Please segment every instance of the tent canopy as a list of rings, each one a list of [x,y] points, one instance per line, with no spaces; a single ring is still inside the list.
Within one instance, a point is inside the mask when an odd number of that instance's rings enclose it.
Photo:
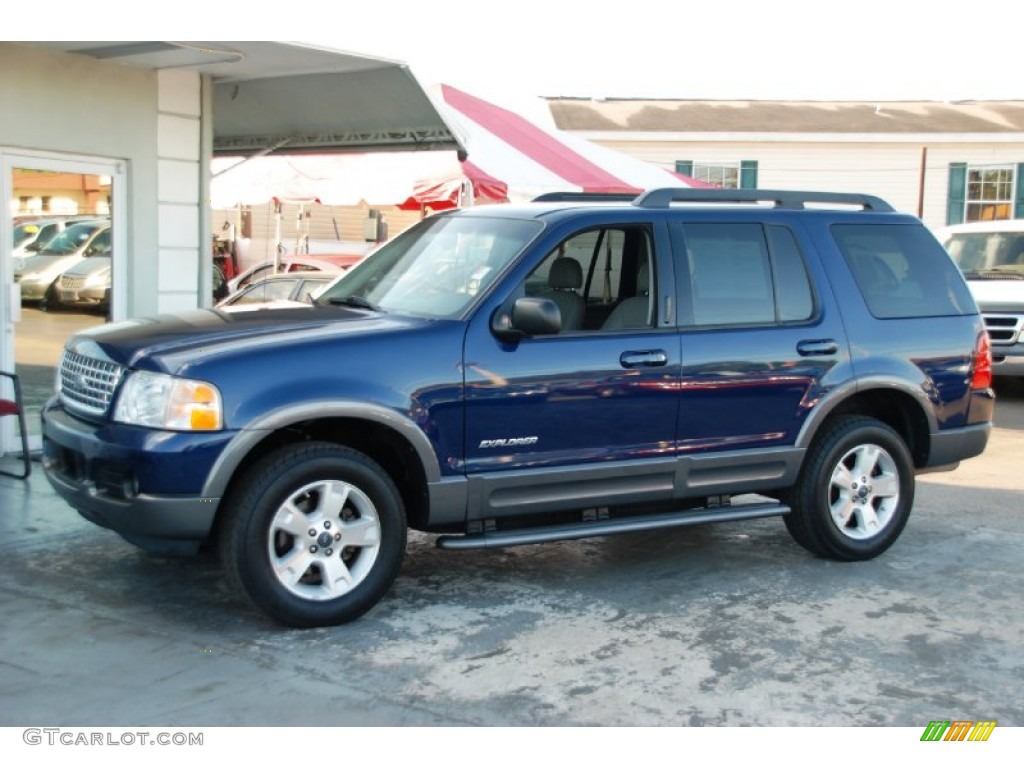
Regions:
[[[211,77],[213,84],[213,149],[215,154],[318,153],[456,149],[461,148],[430,96],[402,62],[305,44],[258,41],[86,41],[72,42],[38,41],[21,44],[87,56],[120,64],[156,70],[171,68],[194,71]]]
[[[397,205],[407,209],[452,207],[466,201],[470,189],[476,202],[526,201],[546,192],[639,192],[649,188],[704,186],[700,182],[552,128],[544,128],[517,113],[444,84],[436,90],[440,111],[469,156],[463,160],[456,151],[396,152],[353,155],[270,157],[253,159],[225,171],[240,158],[214,160],[213,207],[263,203],[273,198],[297,202],[317,200],[327,205],[352,205],[364,201],[371,205]]]

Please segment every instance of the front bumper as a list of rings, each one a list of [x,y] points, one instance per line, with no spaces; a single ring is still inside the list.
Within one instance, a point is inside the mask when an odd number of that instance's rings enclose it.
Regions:
[[[202,498],[201,487],[214,463],[233,433],[213,433],[193,434],[165,432],[113,424],[92,424],[69,414],[53,398],[43,410],[43,469],[53,489],[89,521],[113,530],[131,543],[158,554],[193,554],[210,535],[221,498]]]
[[[22,280],[19,282],[22,300],[29,300],[34,301],[43,299],[52,281],[46,282],[31,280]]]
[[[991,348],[993,357],[992,373],[996,376],[1024,377],[1024,343],[1017,343],[1012,345],[1002,345],[992,344]]]

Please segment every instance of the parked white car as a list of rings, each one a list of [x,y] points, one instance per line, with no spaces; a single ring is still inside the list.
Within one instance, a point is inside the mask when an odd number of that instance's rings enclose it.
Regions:
[[[62,232],[69,226],[84,221],[95,219],[95,216],[66,216],[33,219],[22,222],[15,226],[13,232],[13,248],[12,255],[15,272],[22,266],[25,259],[39,252],[55,237]]]
[[[15,281],[20,284],[22,302],[43,301],[49,292],[51,298],[56,288],[55,284],[58,276],[80,261],[95,252],[105,252],[109,250],[110,225],[104,219],[73,224],[48,242],[42,250],[24,259],[14,272]]]
[[[983,315],[991,343],[993,356],[993,374],[1003,376],[1024,376],[1024,219],[978,222],[950,226],[936,231],[937,236],[966,277],[969,287]]]
[[[365,258],[363,254],[348,254],[332,253],[330,254],[296,255],[284,256],[281,261],[279,274],[319,271],[334,272],[347,269]],[[243,271],[228,281],[228,291],[232,294],[251,284],[274,274],[274,261],[267,260],[256,264]]]
[[[249,285],[218,303],[216,309],[229,312],[296,307],[308,307],[324,288],[342,273],[336,269],[332,271],[309,271],[271,275]]]

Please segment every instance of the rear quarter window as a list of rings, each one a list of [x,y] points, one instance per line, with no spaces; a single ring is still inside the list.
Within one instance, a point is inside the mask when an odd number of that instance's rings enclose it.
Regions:
[[[923,227],[910,224],[902,225],[836,224],[831,229],[837,244],[873,316],[882,319],[976,314],[976,307],[962,276],[944,249]]]

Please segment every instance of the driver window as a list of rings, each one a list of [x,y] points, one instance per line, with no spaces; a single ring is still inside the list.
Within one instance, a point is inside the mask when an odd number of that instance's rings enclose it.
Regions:
[[[558,306],[562,321],[562,333],[605,331],[653,327],[655,318],[650,286],[652,248],[650,235],[644,227],[607,227],[580,232],[566,239],[553,249],[527,278],[524,287],[524,295],[550,299]]]

